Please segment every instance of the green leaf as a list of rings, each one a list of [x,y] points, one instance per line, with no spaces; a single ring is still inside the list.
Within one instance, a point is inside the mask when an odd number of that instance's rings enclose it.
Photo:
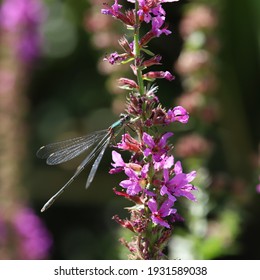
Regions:
[[[132,58],[130,58],[126,60],[121,62],[121,64],[126,64],[134,60],[134,58],[130,57]]]
[[[153,78],[143,77],[143,81],[144,80],[151,82],[155,81],[155,79]]]
[[[154,56],[155,54],[149,50],[147,49],[141,48],[142,51],[151,56]]]

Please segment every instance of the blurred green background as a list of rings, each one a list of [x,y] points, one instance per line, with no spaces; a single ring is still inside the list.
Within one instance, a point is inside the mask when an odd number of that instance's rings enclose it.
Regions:
[[[100,15],[97,21],[89,22],[90,18],[102,8],[102,1],[72,0],[45,0],[45,18],[40,26],[41,42],[41,53],[37,59],[30,63],[30,67],[26,75],[28,80],[24,94],[27,99],[27,107],[24,120],[25,128],[22,134],[26,134],[26,153],[21,168],[23,172],[23,188],[30,205],[44,222],[53,237],[53,245],[48,258],[55,259],[113,259],[126,258],[126,253],[118,242],[121,235],[126,235],[111,218],[115,213],[124,218],[128,213],[123,208],[129,203],[115,196],[112,190],[120,181],[120,176],[108,175],[111,158],[111,150],[107,151],[92,185],[86,192],[84,188],[89,168],[82,173],[48,211],[40,213],[41,206],[70,178],[82,157],[58,166],[47,166],[44,161],[37,159],[35,153],[40,146],[56,141],[86,134],[92,131],[106,128],[114,121],[118,119],[126,93],[116,93],[110,76],[133,75],[124,69],[116,73],[107,71],[98,64],[105,54],[114,49],[113,45],[106,50],[105,31],[95,25],[103,21],[104,15]],[[226,178],[224,191],[211,190],[210,183],[205,190],[209,201],[213,195],[213,200],[204,218],[209,220],[219,215],[225,220],[224,224],[230,232],[234,222],[235,232],[228,236],[233,242],[216,240],[203,245],[205,252],[198,254],[193,258],[242,259],[260,259],[259,227],[260,199],[256,189],[260,169],[259,163],[260,115],[260,4],[259,0],[237,1],[214,0],[209,3],[218,16],[217,25],[210,31],[218,43],[218,51],[213,52],[214,72],[218,85],[214,99],[217,104],[220,116],[217,123],[206,124],[208,137],[212,140],[216,149],[206,161],[209,172],[214,176],[218,171]],[[175,4],[169,3],[165,4],[169,26],[173,32],[172,36],[152,41],[151,50],[162,55],[164,64],[163,68],[171,71],[177,76],[174,82],[159,81],[159,97],[163,105],[168,108],[176,104],[185,88],[182,75],[174,69],[180,55],[187,46],[179,28],[187,10],[198,5],[208,5],[208,1],[181,1]],[[190,130],[204,130],[205,126],[195,126],[192,113]],[[177,225],[180,229],[178,236],[182,236],[182,231],[193,231],[185,225]],[[182,214],[189,220],[193,219],[186,213],[192,209],[183,207]],[[204,236],[201,233],[195,248],[199,248]],[[241,182],[236,190],[232,189],[233,181]],[[124,33],[121,25],[116,25],[114,30]],[[184,233],[190,243],[195,237],[189,237]],[[196,167],[204,161],[196,161]],[[215,253],[204,253],[212,249]],[[185,164],[189,169],[189,161]]]

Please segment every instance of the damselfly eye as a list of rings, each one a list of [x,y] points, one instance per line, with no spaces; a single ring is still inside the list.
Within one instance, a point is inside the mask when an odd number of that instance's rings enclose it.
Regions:
[[[130,116],[127,114],[122,114],[124,113],[120,114],[120,120],[123,121],[129,121],[130,120]]]

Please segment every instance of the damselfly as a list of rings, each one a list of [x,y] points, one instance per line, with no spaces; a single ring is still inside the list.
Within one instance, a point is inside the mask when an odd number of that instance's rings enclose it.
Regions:
[[[89,174],[86,184],[87,189],[92,182],[97,170],[105,151],[111,141],[111,139],[119,133],[119,131],[116,132],[116,128],[123,127],[124,124],[129,123],[130,119],[129,115],[122,115],[120,119],[114,123],[107,129],[99,131],[94,132],[85,136],[75,138],[47,145],[40,148],[37,152],[37,157],[44,159],[46,159],[46,163],[49,165],[54,165],[62,163],[70,160],[76,157],[91,147],[95,144],[97,145],[94,148],[80,164],[73,175],[59,191],[48,200],[41,210],[42,212],[49,208],[54,202],[74,180],[88,164],[90,161],[96,157]]]

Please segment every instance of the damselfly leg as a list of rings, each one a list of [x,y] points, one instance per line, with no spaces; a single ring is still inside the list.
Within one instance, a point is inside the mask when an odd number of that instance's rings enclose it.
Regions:
[[[129,116],[124,114],[118,121],[114,123],[106,130],[97,131],[85,136],[71,139],[47,145],[42,147],[38,150],[37,155],[39,158],[46,159],[46,163],[50,165],[54,165],[62,163],[70,160],[76,157],[90,148],[96,144],[94,148],[81,163],[77,168],[74,174],[58,192],[48,200],[41,210],[42,212],[49,208],[54,202],[75,179],[94,158],[97,157],[93,164],[86,183],[86,187],[87,189],[92,182],[96,173],[105,151],[111,141],[111,137],[112,138],[119,134],[122,127],[129,121]],[[117,127],[120,129],[116,131]]]

